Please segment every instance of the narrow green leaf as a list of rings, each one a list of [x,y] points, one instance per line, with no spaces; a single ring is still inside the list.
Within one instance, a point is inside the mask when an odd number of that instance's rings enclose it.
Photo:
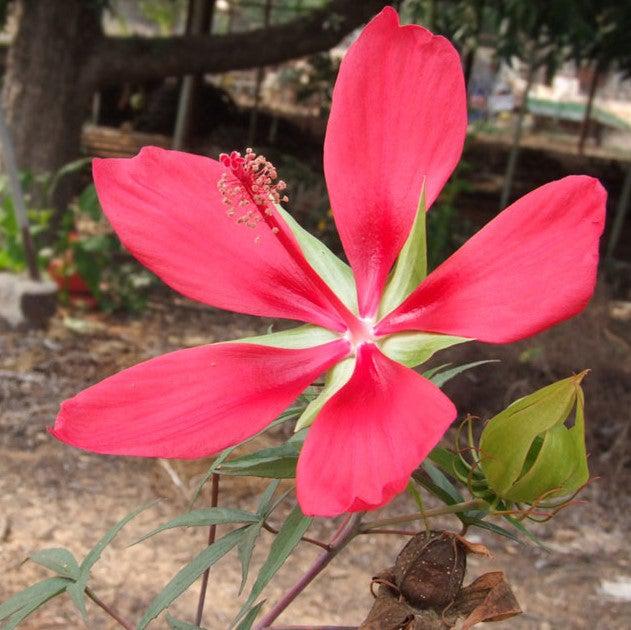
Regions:
[[[260,570],[256,580],[246,602],[238,615],[238,620],[247,612],[263,590],[283,564],[300,540],[311,524],[312,518],[303,515],[298,505],[290,513],[273,542],[268,556]]]
[[[98,542],[95,546],[85,557],[80,567],[82,576],[87,579],[89,572],[93,565],[97,562],[105,548],[109,545],[126,524],[156,502],[152,501],[141,506],[117,522]]]
[[[340,338],[339,335],[327,329],[308,324],[281,331],[274,332],[264,335],[238,339],[232,343],[253,343],[259,345],[274,347],[294,349],[303,349],[325,344]]]
[[[66,577],[75,580],[79,579],[80,571],[79,566],[73,554],[68,550],[64,548],[53,548],[36,551],[28,556],[32,561],[53,571],[62,577]]]
[[[295,477],[295,470],[298,457],[302,444],[294,442],[288,442],[279,446],[263,449],[254,453],[244,455],[223,463],[220,469],[222,474],[233,476],[254,476],[281,479]]]
[[[506,529],[491,522],[482,520],[473,520],[467,523],[470,527],[477,527],[489,531],[518,543],[523,544],[521,539],[517,536],[511,532]]]
[[[506,520],[521,533],[538,546],[546,551],[550,552],[552,550],[546,545],[533,533],[520,521],[514,517],[509,515],[504,515],[505,520]]]
[[[391,335],[378,342],[383,353],[390,358],[408,367],[415,367],[429,360],[437,351],[459,344],[468,342],[472,339],[461,337],[420,332],[404,332]]]
[[[153,619],[169,606],[200,577],[205,570],[213,565],[239,543],[244,533],[244,528],[240,528],[229,533],[201,551],[193,560],[178,572],[152,601],[137,626],[138,630],[143,630],[149,623]]]
[[[168,613],[166,615],[166,619],[169,625],[170,630],[205,630],[199,626],[179,620],[173,617]]]
[[[262,600],[250,609],[241,622],[237,625],[235,630],[251,630],[253,624],[261,610],[266,600]]]
[[[318,396],[313,400],[309,404],[303,412],[297,422],[295,427],[295,431],[301,430],[311,425],[326,402],[349,381],[354,371],[356,360],[355,358],[348,358],[339,362],[330,370],[327,373],[324,387]]]
[[[203,487],[206,483],[217,470],[219,467],[233,451],[237,447],[233,446],[226,449],[219,454],[212,463],[211,465],[200,481],[189,503],[189,509],[190,511],[198,498],[201,492]]]
[[[261,518],[266,518],[271,510],[272,502],[274,495],[280,484],[280,480],[273,480],[268,486],[260,497],[257,509],[257,515]]]
[[[27,609],[34,605],[31,612],[51,598],[63,592],[67,585],[71,583],[70,579],[59,577],[52,577],[41,581],[19,592],[9,599],[0,605],[0,621],[7,618],[23,609]]]
[[[431,381],[432,377],[441,371],[453,364],[447,363],[429,369],[423,372],[422,371],[422,376],[427,379]]]
[[[80,614],[86,625],[88,625],[88,618],[85,599],[85,584],[82,580],[75,582],[73,582],[66,587],[66,591]]]
[[[498,360],[482,360],[457,366],[453,368],[439,372],[430,378],[433,383],[439,387],[441,387],[456,376],[468,370],[484,364],[500,362]]]
[[[204,526],[224,524],[241,523],[253,523],[259,520],[258,515],[236,509],[231,509],[219,507],[205,508],[199,509],[180,515],[149,532],[134,542],[131,546],[138,544],[157,534],[167,530],[179,527]]]
[[[238,547],[238,554],[242,569],[242,577],[239,590],[239,595],[241,595],[247,581],[249,572],[249,568],[254,548],[258,537],[261,531],[263,521],[261,521],[248,527],[243,536]]]
[[[427,275],[426,222],[426,209],[424,185],[419,200],[415,219],[405,243],[398,257],[393,270],[385,288],[379,310],[379,318],[383,317],[399,306]]]
[[[299,224],[292,216],[279,205],[275,206],[295,236],[305,257],[312,267],[348,308],[357,315],[358,310],[354,277],[350,267],[336,256],[318,239],[303,228]]]

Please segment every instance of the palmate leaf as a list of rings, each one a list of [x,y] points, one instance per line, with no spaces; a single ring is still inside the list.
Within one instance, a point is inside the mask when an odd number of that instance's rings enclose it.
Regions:
[[[128,523],[146,509],[156,503],[156,501],[152,501],[144,504],[121,519],[101,538],[93,548],[85,557],[80,567],[82,575],[87,574],[100,557],[105,548],[109,545],[122,529]]]
[[[69,550],[61,548],[44,549],[30,554],[29,558],[34,562],[57,573],[57,577],[49,578],[34,585],[17,594],[4,603],[0,605],[0,620],[7,619],[3,630],[14,628],[33,612],[52,598],[66,591],[87,623],[87,613],[85,603],[85,592],[91,569],[98,559],[105,548],[128,522],[151,504],[147,504],[142,506],[116,523],[99,541],[87,555],[79,566],[74,556]]]
[[[137,626],[138,630],[143,630],[156,617],[169,606],[184,592],[210,567],[225,555],[239,543],[246,528],[240,528],[227,534],[204,549],[188,564],[178,572],[152,601]]]
[[[247,599],[237,617],[237,621],[243,620],[244,616],[249,612],[263,590],[287,559],[311,524],[312,518],[303,515],[298,505],[290,513],[272,543],[269,554],[258,574],[257,578]]]
[[[106,533],[88,553],[85,557],[80,566],[80,575],[76,580],[67,586],[67,591],[73,602],[78,609],[84,619],[87,619],[87,613],[85,603],[85,591],[89,578],[91,569],[98,560],[105,549],[114,539],[127,523],[128,523],[142,512],[157,502],[151,501],[141,506],[121,519],[109,530]]]

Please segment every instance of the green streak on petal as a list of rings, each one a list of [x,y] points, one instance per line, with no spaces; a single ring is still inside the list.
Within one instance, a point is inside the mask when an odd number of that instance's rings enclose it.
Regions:
[[[358,313],[356,288],[353,275],[350,267],[336,256],[328,247],[302,227],[290,214],[277,203],[276,208],[295,236],[305,257],[312,267],[329,286],[340,299],[354,314]]]
[[[404,332],[394,334],[384,338],[377,343],[383,353],[388,357],[408,367],[412,368],[423,363],[432,357],[434,353],[451,346],[471,341],[471,339],[461,337],[421,332]]]
[[[239,339],[231,343],[249,343],[266,346],[293,349],[303,349],[325,344],[340,338],[336,333],[324,328],[308,324],[301,326],[264,335]]]
[[[425,195],[423,186],[415,219],[407,239],[398,257],[383,294],[380,306],[379,317],[383,317],[399,306],[418,286],[427,274],[426,218],[426,210]]]
[[[295,429],[296,432],[311,425],[326,402],[346,384],[351,377],[355,367],[356,360],[353,356],[342,361],[333,367],[327,374],[325,380],[325,384],[319,395],[312,401],[308,405],[298,420]]]

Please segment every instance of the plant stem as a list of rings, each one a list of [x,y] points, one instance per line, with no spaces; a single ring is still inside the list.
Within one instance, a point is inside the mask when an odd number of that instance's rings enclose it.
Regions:
[[[86,595],[96,604],[123,627],[127,630],[134,630],[135,626],[119,614],[115,609],[104,602],[88,587],[85,590]]]
[[[425,511],[424,516],[426,518],[452,514],[482,507],[487,504],[483,501],[478,499],[455,504],[448,506]],[[416,521],[423,518],[423,516],[417,512],[417,513],[384,519],[366,522],[361,528],[360,532],[364,533],[372,529]]]
[[[330,549],[330,545],[324,542],[307,536],[303,536],[300,540],[317,546],[328,551]],[[274,534],[278,534],[279,530],[265,522],[264,522],[262,526],[265,530],[269,532]]]
[[[408,536],[414,536],[420,533],[419,531],[398,529],[370,529],[364,530],[363,528],[360,534],[390,534]]]
[[[333,559],[359,532],[359,527],[363,513],[356,513],[347,519],[342,530],[334,536],[330,544],[329,550],[325,551],[321,554],[307,571],[285,594],[264,617],[256,627],[256,630],[263,630],[269,627],[293,601]]]
[[[210,569],[210,566],[203,573],[201,586],[197,609],[196,616],[196,625],[200,626],[202,620]],[[217,507],[218,503],[219,483],[219,474],[213,473],[211,481],[211,507]],[[216,525],[211,525],[209,528],[208,541],[209,546],[213,544],[215,540],[216,530]]]

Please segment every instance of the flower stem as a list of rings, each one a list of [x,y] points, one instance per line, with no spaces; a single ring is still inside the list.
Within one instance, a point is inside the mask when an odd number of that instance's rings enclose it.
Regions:
[[[256,630],[263,630],[269,627],[293,601],[333,559],[359,532],[359,527],[363,513],[355,513],[344,524],[343,529],[334,535],[328,549],[321,554],[307,571],[283,596],[265,616],[256,627]]]
[[[330,549],[330,545],[324,542],[307,536],[303,536],[300,540],[317,546],[328,551]],[[273,534],[278,534],[279,530],[265,522],[264,522],[262,526],[265,530]]]
[[[449,506],[427,510],[422,515],[417,512],[413,514],[404,515],[385,519],[370,521],[366,522],[361,528],[361,533],[366,533],[373,529],[406,523],[416,521],[420,519],[434,517],[462,512],[472,509],[481,508],[487,505],[484,501],[480,499],[473,500],[454,504]]]
[[[209,577],[210,568],[207,568],[203,574],[196,615],[196,625],[200,626],[202,620],[206,594]],[[211,507],[217,507],[218,503],[219,485],[219,474],[213,473],[211,480]],[[213,544],[215,540],[216,530],[216,525],[209,526],[208,543],[209,546]]]
[[[123,627],[127,630],[134,630],[135,626],[123,617],[112,607],[104,602],[88,587],[85,590],[86,595],[96,604]]]

